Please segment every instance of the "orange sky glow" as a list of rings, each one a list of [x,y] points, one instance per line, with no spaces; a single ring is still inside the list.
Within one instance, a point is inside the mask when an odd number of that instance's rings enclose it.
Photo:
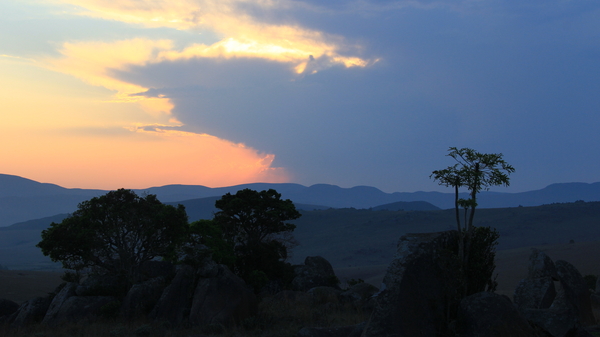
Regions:
[[[265,153],[246,145],[208,135],[174,130],[184,125],[171,113],[175,105],[169,98],[135,95],[152,89],[118,76],[116,72],[126,73],[135,67],[200,58],[224,59],[235,58],[256,58],[287,64],[291,78],[306,71],[313,73],[335,64],[347,67],[365,67],[369,61],[338,54],[340,39],[299,27],[262,23],[236,9],[244,0],[210,1],[206,0],[153,1],[151,6],[141,6],[139,1],[79,0],[56,0],[47,3],[69,5],[72,11],[66,15],[117,21],[141,27],[196,31],[202,29],[214,32],[222,39],[211,44],[193,43],[177,49],[171,40],[142,37],[121,39],[64,41],[56,44],[55,53],[28,57],[16,55],[0,55],[0,77],[1,97],[6,112],[0,116],[0,139],[4,145],[0,150],[0,172],[68,187],[112,189],[121,188],[142,188],[172,184],[195,184],[213,187],[255,182],[289,182],[292,178],[291,168],[272,167],[275,154]],[[260,6],[288,6],[291,2],[261,1]],[[308,62],[316,58],[322,61],[308,70]]]

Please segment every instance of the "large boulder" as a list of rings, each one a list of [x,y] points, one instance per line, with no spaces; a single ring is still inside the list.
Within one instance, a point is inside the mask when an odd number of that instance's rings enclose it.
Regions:
[[[71,297],[76,295],[76,291],[78,284],[73,282],[69,282],[55,295],[43,319],[42,323],[50,325],[55,325],[57,320],[56,319],[59,311],[62,305]]]
[[[359,283],[354,285],[345,291],[340,294],[340,298],[344,301],[348,301],[354,303],[356,308],[360,308],[363,312],[372,311],[374,308],[375,300],[373,296],[380,290],[376,287],[368,283]]]
[[[176,270],[175,266],[171,262],[165,261],[160,261],[152,260],[143,262],[138,268],[136,277],[137,277],[136,283],[142,283],[148,280],[153,279],[160,277],[164,279],[168,280],[172,279],[175,274]]]
[[[474,294],[463,299],[460,304],[457,317],[457,331],[461,336],[470,337],[529,337],[535,335],[535,331],[526,320],[521,316],[508,297],[489,292],[483,292]]]
[[[149,315],[149,318],[153,320],[166,321],[170,323],[174,326],[178,325],[188,318],[194,291],[196,269],[188,265],[182,265],[169,285],[163,291],[157,303]]]
[[[576,317],[570,309],[524,309],[520,310],[523,317],[527,319],[530,322],[548,332],[553,337],[563,337],[574,336],[574,333],[577,332],[580,325]]]
[[[544,253],[537,249],[533,249],[529,261],[528,277],[521,281],[514,294],[514,302],[523,317],[533,324],[555,337],[562,337],[580,335],[585,333],[581,326],[595,324],[589,290],[585,281],[576,268],[566,261],[558,261],[554,262]]]
[[[342,291],[333,287],[319,286],[308,290],[307,293],[312,296],[312,303],[318,304],[335,303],[335,304],[339,303]]]
[[[74,323],[84,320],[89,321],[93,321],[103,316],[113,314],[104,311],[107,306],[113,303],[118,303],[117,298],[112,296],[70,296],[60,306],[57,311],[53,313],[47,323],[54,326],[64,323]],[[118,308],[113,309],[117,310]]]
[[[561,286],[558,292],[557,297],[552,305],[552,308],[563,309],[571,309],[575,314],[582,325],[592,325],[596,323],[592,308],[590,294],[587,284],[577,269],[567,261],[560,260],[555,263]]]
[[[294,270],[295,276],[292,282],[292,285],[295,290],[302,291],[306,291],[312,288],[320,286],[328,286],[337,287],[339,282],[330,263],[325,258],[318,256],[310,257],[310,256],[305,259],[304,265],[298,265],[294,266]]]
[[[128,292],[128,281],[123,276],[108,274],[91,274],[81,281],[79,285],[75,290],[77,296],[111,296],[122,297]]]
[[[542,309],[549,308],[552,304],[557,294],[554,282],[551,277],[538,277],[536,278],[530,278],[522,279],[515,290],[513,297],[515,305],[520,309]]]
[[[554,263],[549,256],[542,251],[536,248],[531,248],[532,252],[529,259],[528,272],[528,278],[532,279],[549,277],[557,281],[559,277]]]
[[[0,299],[0,317],[9,316],[16,312],[19,308],[19,304],[13,301],[6,299]]]
[[[12,326],[19,327],[27,325],[32,323],[36,323],[42,321],[49,307],[51,302],[50,298],[46,297],[37,297],[24,302],[14,314],[14,319],[11,318]]]
[[[399,241],[396,254],[385,275],[380,293],[376,297],[376,307],[366,328],[363,336],[367,337],[394,336],[435,336],[447,331],[447,320],[449,292],[453,286],[452,281],[458,279],[457,273],[458,268],[452,268],[447,263],[451,262],[452,258],[442,256],[449,246],[457,244],[457,234],[454,230],[445,232],[410,234],[402,236]]]
[[[199,270],[200,277],[197,284],[194,294],[189,317],[190,323],[198,325],[234,325],[255,314],[257,309],[257,300],[255,295],[246,285],[243,280],[234,274],[225,265],[211,265]]]
[[[136,284],[132,286],[123,300],[120,315],[123,319],[130,320],[144,316],[150,313],[160,298],[166,286],[166,279],[162,276],[158,276],[142,283]]]

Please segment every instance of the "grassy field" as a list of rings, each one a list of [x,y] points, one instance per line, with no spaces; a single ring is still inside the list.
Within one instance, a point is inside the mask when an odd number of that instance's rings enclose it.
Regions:
[[[25,301],[37,297],[43,297],[54,291],[63,281],[60,277],[63,273],[57,272],[31,271],[5,270],[0,270],[0,298],[8,299],[20,304]]]

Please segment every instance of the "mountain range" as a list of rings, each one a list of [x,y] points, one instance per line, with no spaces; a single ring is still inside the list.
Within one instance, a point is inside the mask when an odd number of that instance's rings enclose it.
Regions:
[[[318,184],[307,187],[299,184],[287,183],[274,184],[270,183],[254,183],[227,187],[213,188],[196,185],[169,185],[144,189],[135,189],[136,193],[141,194],[145,193],[156,194],[160,201],[175,204],[181,203],[185,206],[191,219],[211,218],[214,211],[214,201],[226,193],[233,193],[245,188],[257,190],[274,189],[281,193],[283,199],[291,199],[298,209],[309,210],[335,208],[346,208],[388,210],[416,210],[420,211],[453,208],[454,193],[428,192],[402,192],[386,193],[374,187],[362,186],[347,188],[325,184]],[[66,188],[54,184],[42,183],[12,175],[0,174],[0,228],[20,222],[52,216],[63,213],[67,214],[76,210],[78,203],[106,193],[107,190]],[[481,192],[478,200],[479,208],[499,208],[523,206],[535,206],[552,203],[573,202],[578,200],[593,201],[600,201],[600,182],[595,183],[564,183],[548,185],[545,189],[518,193]]]

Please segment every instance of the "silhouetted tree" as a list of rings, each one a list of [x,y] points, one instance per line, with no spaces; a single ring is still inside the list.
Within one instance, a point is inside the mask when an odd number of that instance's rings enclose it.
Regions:
[[[272,189],[260,192],[249,189],[239,190],[235,195],[228,193],[215,202],[215,206],[220,210],[216,213],[213,221],[220,227],[224,240],[234,251],[235,261],[231,266],[234,271],[257,289],[268,280],[285,279],[290,277],[291,265],[285,262],[288,257],[288,249],[294,242],[291,234],[296,225],[285,222],[301,216],[290,199],[282,200],[281,195]]]
[[[469,148],[462,148],[450,147],[448,156],[452,157],[457,163],[442,170],[433,171],[430,176],[441,185],[454,187],[455,195],[455,213],[458,232],[464,240],[460,240],[459,256],[464,256],[465,249],[464,245],[469,245],[469,239],[472,235],[475,210],[477,206],[477,195],[482,189],[489,190],[489,187],[501,185],[509,186],[509,174],[515,171],[513,167],[505,162],[502,158],[503,154],[483,154]],[[470,197],[466,199],[459,198],[459,187],[467,187]],[[459,213],[459,207],[463,207],[465,211],[465,222],[464,229],[461,225]]]
[[[186,237],[188,225],[186,212],[182,204],[177,207],[163,204],[154,195],[138,196],[131,190],[120,189],[78,204],[78,210],[59,223],[52,223],[48,229],[42,231],[42,241],[36,245],[55,262],[60,261],[65,269],[79,271],[88,267],[101,270],[105,272],[126,276],[132,282],[138,267],[144,262],[160,257],[175,259],[176,250]]]

